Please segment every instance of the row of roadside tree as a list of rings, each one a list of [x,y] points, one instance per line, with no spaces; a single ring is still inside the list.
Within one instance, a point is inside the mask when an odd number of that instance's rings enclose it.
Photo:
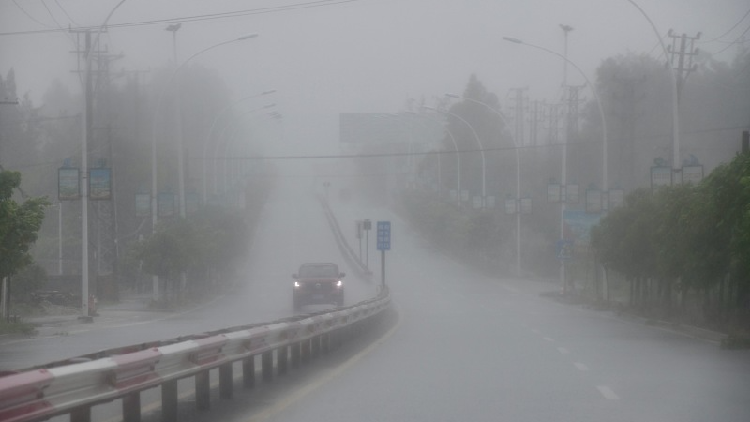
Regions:
[[[592,247],[597,260],[605,267],[624,276],[630,285],[629,304],[665,316],[699,317],[704,321],[724,325],[741,325],[750,321],[750,153],[739,154],[730,162],[717,167],[698,185],[689,184],[652,189],[638,189],[628,195],[623,206],[610,211],[592,231]]]

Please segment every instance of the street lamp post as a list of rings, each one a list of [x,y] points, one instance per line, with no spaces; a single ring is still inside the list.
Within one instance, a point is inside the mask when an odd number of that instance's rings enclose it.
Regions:
[[[222,169],[223,177],[223,192],[225,193],[229,191],[229,186],[237,180],[240,173],[240,162],[239,157],[234,157],[236,158],[234,166],[228,165],[227,160],[229,156],[229,151],[231,146],[234,146],[235,136],[241,127],[235,127],[235,128],[225,142],[224,141],[223,148],[224,164]],[[264,115],[254,117],[259,118],[265,116],[269,119],[279,119],[283,116],[277,112],[271,112]],[[270,104],[260,109],[266,109],[274,107],[276,104]],[[217,146],[217,153],[218,151],[218,144]]]
[[[524,45],[541,50],[559,57],[563,59],[566,64],[569,64],[575,68],[583,78],[591,90],[595,98],[598,110],[602,121],[603,138],[602,175],[602,192],[608,191],[608,134],[606,119],[600,98],[596,89],[582,70],[573,62],[569,60],[566,56],[543,47],[521,41],[520,39],[508,37],[503,37],[507,41]],[[562,189],[566,189],[566,171],[565,167],[566,159],[566,150],[563,151],[563,170]],[[561,215],[561,239],[564,239],[564,217],[565,203],[563,200]],[[561,265],[561,280],[563,292],[567,291],[566,290],[564,261]],[[566,34],[567,41],[567,34],[572,28],[563,25],[562,27]],[[566,133],[565,148],[567,145],[567,135]]]
[[[457,173],[457,191],[456,189],[457,197],[457,203],[460,207],[461,201],[460,197],[461,185],[461,178],[460,155],[457,143],[454,136],[447,126],[443,128],[448,134],[453,144],[455,149]],[[439,123],[443,126],[444,122],[439,122],[435,119],[433,119],[427,115],[410,112],[406,112],[413,114],[418,115]]]
[[[152,130],[151,161],[152,173],[151,177],[152,181],[151,203],[152,219],[152,233],[155,233],[158,220],[158,208],[157,204],[158,194],[158,178],[157,151],[156,144],[157,140],[156,131],[156,117],[167,88],[171,85],[177,73],[194,58],[199,55],[217,47],[227,44],[257,37],[259,34],[250,34],[244,36],[221,42],[208,47],[194,54],[184,61],[181,65],[176,67],[166,84],[163,87],[157,99],[153,115]],[[175,105],[177,119],[176,122],[177,130],[178,152],[178,174],[179,192],[180,216],[185,217],[184,178],[183,166],[184,161],[183,152],[183,143],[181,129],[181,122],[179,110],[179,101]],[[157,301],[159,299],[158,290],[158,275],[152,276],[153,284],[153,300]]]
[[[670,67],[669,72],[671,80],[672,100],[672,118],[673,150],[672,169],[673,173],[680,173],[682,168],[680,158],[680,131],[679,108],[679,96],[678,81],[674,71]],[[663,53],[668,59],[669,55],[668,50],[655,24],[641,7],[634,0],[625,0],[636,8],[644,17],[649,23],[662,48]]]
[[[177,24],[172,24],[168,25],[165,29],[167,31],[172,32],[173,38],[173,62],[176,67],[177,65],[177,52],[176,35],[177,31],[181,28],[181,23],[175,23]]]
[[[520,164],[519,147],[514,136],[509,132],[514,147],[516,163],[516,202],[517,206],[516,211],[516,270],[517,277],[521,275],[521,264],[520,259],[521,255],[520,236],[521,227],[520,220]],[[483,106],[498,116],[506,127],[508,127],[508,123],[503,114],[486,103],[475,99],[448,93],[445,97],[466,100]]]
[[[516,38],[504,37],[505,40],[518,44],[524,45],[541,50],[559,57],[576,69],[583,78],[591,90],[596,102],[599,114],[602,121],[602,141],[603,145],[602,164],[602,190],[604,191],[608,190],[608,132],[606,118],[601,100],[595,87],[588,78],[581,68],[564,56],[558,53],[540,46],[535,45],[524,42]]]
[[[202,201],[205,203],[207,199],[207,149],[209,144],[215,127],[219,120],[226,112],[230,111],[233,107],[241,102],[251,99],[275,93],[276,89],[272,89],[253,95],[244,97],[231,104],[226,106],[218,112],[213,121],[204,144],[202,159]]]
[[[446,114],[456,117],[458,119],[468,126],[473,134],[473,135],[479,146],[482,159],[482,207],[486,199],[486,166],[485,153],[480,139],[473,126],[467,121],[463,118],[457,114],[449,111],[443,110],[437,110],[436,108],[427,106],[422,106],[422,108],[428,110]]]
[[[221,140],[223,136],[230,124],[226,124],[222,129],[218,136],[214,146],[214,152],[212,161],[213,185],[213,194],[218,194],[218,178],[219,170],[218,172],[219,149],[223,144],[226,152],[226,141],[222,144]],[[275,107],[276,103],[271,103],[264,106],[251,109],[244,112],[243,114],[249,114],[269,109]],[[224,173],[224,187],[226,187],[226,173]],[[233,136],[237,129],[235,128],[229,139]],[[225,165],[222,171],[226,169]]]
[[[88,147],[88,130],[90,115],[92,109],[91,98],[91,65],[93,56],[92,51],[98,46],[100,37],[109,20],[115,12],[126,0],[121,0],[112,9],[102,24],[98,28],[93,45],[87,43],[85,54],[85,62],[83,78],[83,85],[84,111],[82,114],[82,156],[81,173],[84,180],[81,197],[82,207],[82,215],[81,213],[82,227],[81,239],[82,249],[81,274],[82,274],[81,309],[82,313],[81,318],[90,319],[88,298],[89,294],[89,282],[88,237]]]

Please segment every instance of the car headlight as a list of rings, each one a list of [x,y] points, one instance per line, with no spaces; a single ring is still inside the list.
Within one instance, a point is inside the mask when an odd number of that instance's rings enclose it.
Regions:
[[[300,287],[300,283],[298,281],[294,281],[294,286],[295,288],[299,288]]]
[[[338,280],[336,286],[340,288],[341,287],[343,286],[342,280]]]

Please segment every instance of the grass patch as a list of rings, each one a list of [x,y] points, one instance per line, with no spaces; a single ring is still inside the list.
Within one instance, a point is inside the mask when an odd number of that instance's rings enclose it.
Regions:
[[[29,323],[19,322],[12,322],[0,321],[0,334],[19,334],[30,335],[35,334],[36,330],[34,325]]]

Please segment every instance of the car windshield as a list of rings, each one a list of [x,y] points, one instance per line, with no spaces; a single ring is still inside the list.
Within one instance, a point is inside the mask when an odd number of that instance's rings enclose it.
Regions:
[[[326,264],[315,264],[313,265],[305,265],[301,266],[299,272],[299,276],[303,278],[324,277],[334,277],[334,278],[338,276],[338,271],[336,265]]]

